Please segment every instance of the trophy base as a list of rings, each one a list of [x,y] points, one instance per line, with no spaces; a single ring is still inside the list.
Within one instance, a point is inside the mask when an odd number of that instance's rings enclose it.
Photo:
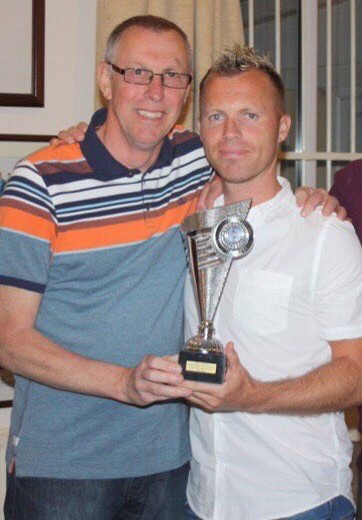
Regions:
[[[200,351],[193,351],[185,349],[180,352],[179,357],[179,363],[182,368],[182,373],[185,379],[195,381],[221,384],[225,381],[226,365],[226,355],[222,352],[219,353],[215,352],[209,352],[203,353]]]

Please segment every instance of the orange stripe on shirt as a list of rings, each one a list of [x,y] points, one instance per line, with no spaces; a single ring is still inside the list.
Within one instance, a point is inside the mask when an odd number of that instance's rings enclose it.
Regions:
[[[84,160],[84,157],[80,148],[79,143],[73,143],[69,144],[61,145],[54,147],[48,146],[40,149],[29,155],[26,159],[34,164],[39,162],[54,161]]]
[[[32,236],[50,241],[55,237],[55,227],[54,222],[50,219],[48,214],[44,211],[44,218],[22,210],[10,207],[2,207],[0,210],[0,227],[22,232]],[[37,233],[33,233],[35,229]]]
[[[54,253],[61,253],[108,247],[125,244],[126,245],[148,239],[155,234],[164,232],[176,225],[180,224],[183,219],[195,211],[197,196],[195,195],[192,199],[188,200],[185,204],[169,209],[161,216],[147,219],[143,218],[143,213],[138,220],[111,224],[99,227],[80,229],[72,229],[59,233],[53,245]]]

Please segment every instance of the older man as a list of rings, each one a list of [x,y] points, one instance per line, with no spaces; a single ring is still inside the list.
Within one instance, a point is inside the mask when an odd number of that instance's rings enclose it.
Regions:
[[[277,179],[277,154],[279,145],[287,136],[291,121],[284,109],[284,89],[280,78],[268,61],[251,50],[236,46],[221,57],[208,72],[200,87],[201,137],[207,157],[223,180],[223,195],[217,203],[228,204],[252,197],[252,206],[248,219],[254,230],[254,248],[248,256],[233,263],[215,319],[216,332],[227,345],[228,367],[225,384],[219,385],[187,381],[182,386],[193,391],[189,401],[193,405],[190,426],[193,455],[188,487],[189,517],[207,520],[272,520],[283,518],[299,520],[352,519],[354,515],[351,488],[351,446],[341,410],[362,402],[362,258],[360,245],[351,224],[339,222],[334,216],[326,218],[318,211],[305,219],[301,217],[290,187]],[[188,335],[194,335],[198,321],[190,283],[186,291],[186,320]]]
[[[198,135],[185,131],[169,133],[178,118],[191,82],[189,45],[183,31],[165,19],[148,16],[131,18],[115,28],[108,40],[105,61],[99,66],[99,85],[108,103],[107,119],[101,123],[94,117],[83,143],[40,150],[17,165],[1,199],[0,272],[0,363],[17,375],[7,459],[9,482],[5,511],[7,519],[46,520],[183,519],[189,454],[187,406],[176,399],[190,394],[189,390],[167,384],[183,381],[178,369],[168,374],[158,370],[171,364],[161,356],[178,352],[183,343],[183,286],[186,266],[178,223],[195,208],[197,195],[211,174]],[[157,400],[170,402],[145,407]]]

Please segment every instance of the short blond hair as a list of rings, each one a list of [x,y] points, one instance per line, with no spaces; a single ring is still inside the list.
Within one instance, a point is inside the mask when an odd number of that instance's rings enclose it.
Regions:
[[[214,62],[208,70],[201,81],[199,89],[200,97],[210,77],[215,76],[222,76],[227,77],[237,75],[252,70],[259,70],[268,75],[277,91],[282,109],[284,112],[284,104],[285,92],[283,83],[281,77],[274,68],[268,56],[257,53],[252,47],[235,44],[230,48],[225,49]]]

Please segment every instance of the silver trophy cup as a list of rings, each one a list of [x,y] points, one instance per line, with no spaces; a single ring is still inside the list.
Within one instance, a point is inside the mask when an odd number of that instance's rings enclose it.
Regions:
[[[251,198],[241,202],[195,213],[183,220],[181,227],[185,238],[187,254],[200,318],[198,334],[189,340],[179,356],[179,362],[182,367],[185,379],[207,382],[220,383],[224,381],[226,369],[226,356],[221,342],[213,336],[213,320],[233,259],[243,257],[251,250],[253,243],[253,231],[246,219],[251,203]]]

